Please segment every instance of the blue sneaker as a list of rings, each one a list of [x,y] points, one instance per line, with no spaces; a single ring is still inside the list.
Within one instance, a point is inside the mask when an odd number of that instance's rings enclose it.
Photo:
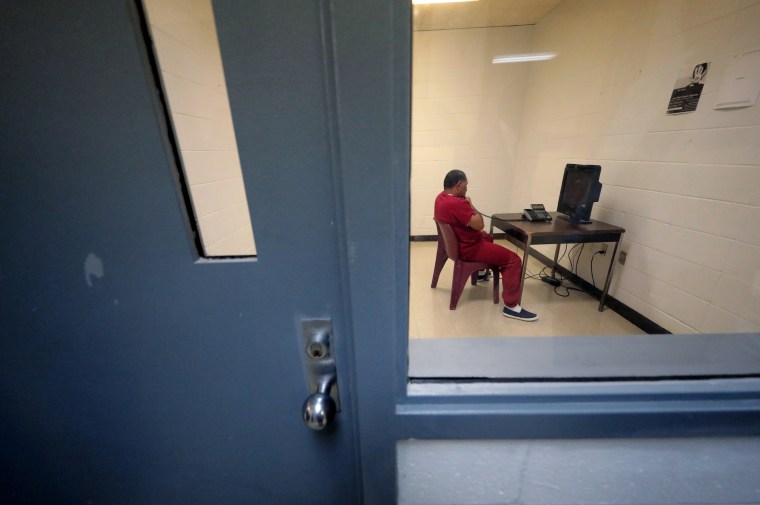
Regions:
[[[505,306],[503,309],[503,314],[505,317],[512,318],[528,322],[537,320],[538,318],[537,314],[530,312],[523,308],[519,312],[511,310]]]

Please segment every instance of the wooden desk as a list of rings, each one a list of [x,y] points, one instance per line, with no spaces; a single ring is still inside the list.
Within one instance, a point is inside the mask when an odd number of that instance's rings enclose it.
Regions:
[[[561,244],[572,243],[585,243],[614,242],[615,244],[598,310],[603,311],[606,298],[612,278],[616,255],[620,240],[625,231],[623,228],[599,221],[594,221],[589,224],[574,224],[565,216],[552,211],[553,220],[549,222],[532,222],[521,218],[521,213],[501,214],[492,215],[490,231],[493,235],[494,227],[506,233],[508,240],[524,249],[521,280],[520,279],[521,297],[525,278],[530,248],[533,245],[556,244],[552,277],[555,276],[558,257]]]

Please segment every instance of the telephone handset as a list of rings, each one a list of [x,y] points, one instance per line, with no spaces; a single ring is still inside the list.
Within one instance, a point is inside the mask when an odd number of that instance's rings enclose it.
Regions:
[[[524,209],[523,214],[524,218],[530,221],[545,221],[549,222],[552,221],[552,217],[545,209],[544,204],[531,204],[531,208],[528,209]]]

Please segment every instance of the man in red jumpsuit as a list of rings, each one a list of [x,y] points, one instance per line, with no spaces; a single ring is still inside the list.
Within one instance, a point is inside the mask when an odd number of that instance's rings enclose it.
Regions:
[[[493,238],[483,231],[485,225],[482,216],[474,207],[470,198],[466,196],[468,182],[465,173],[460,170],[452,170],[444,178],[444,189],[435,199],[434,219],[451,225],[459,241],[459,255],[462,260],[499,265],[503,287],[502,296],[505,306],[502,311],[504,316],[524,321],[536,321],[537,315],[519,306],[520,292],[521,260],[518,255],[508,249],[493,243]]]

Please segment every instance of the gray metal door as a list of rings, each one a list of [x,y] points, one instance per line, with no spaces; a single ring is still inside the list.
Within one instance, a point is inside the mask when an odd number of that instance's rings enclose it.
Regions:
[[[405,0],[338,0],[317,2],[221,0],[213,2],[259,257],[249,262],[198,262],[195,258],[166,129],[133,4],[125,0],[1,2],[0,53],[4,66],[0,87],[0,210],[0,500],[4,503],[228,503],[391,504],[397,499],[396,443],[410,439],[570,439],[757,435],[758,401],[756,382],[724,386],[707,381],[675,386],[537,388],[517,394],[407,394],[407,367],[410,9]],[[300,322],[305,318],[331,318],[342,408],[333,426],[322,432],[310,432],[301,421],[301,406],[308,393]]]
[[[0,32],[4,76],[0,85],[4,113],[0,117],[0,204],[2,211],[0,262],[0,500],[4,503],[254,503],[333,504],[361,502],[350,295],[353,281],[348,263],[369,244],[347,245],[343,185],[346,176],[340,157],[333,31],[340,8],[325,2],[215,2],[219,37],[258,252],[256,261],[197,261],[167,132],[134,4],[124,0],[96,2],[2,2]],[[300,414],[308,391],[300,321],[311,318],[331,318],[342,410],[331,427],[319,433],[306,428]],[[343,126],[366,123],[366,118],[350,117]]]

